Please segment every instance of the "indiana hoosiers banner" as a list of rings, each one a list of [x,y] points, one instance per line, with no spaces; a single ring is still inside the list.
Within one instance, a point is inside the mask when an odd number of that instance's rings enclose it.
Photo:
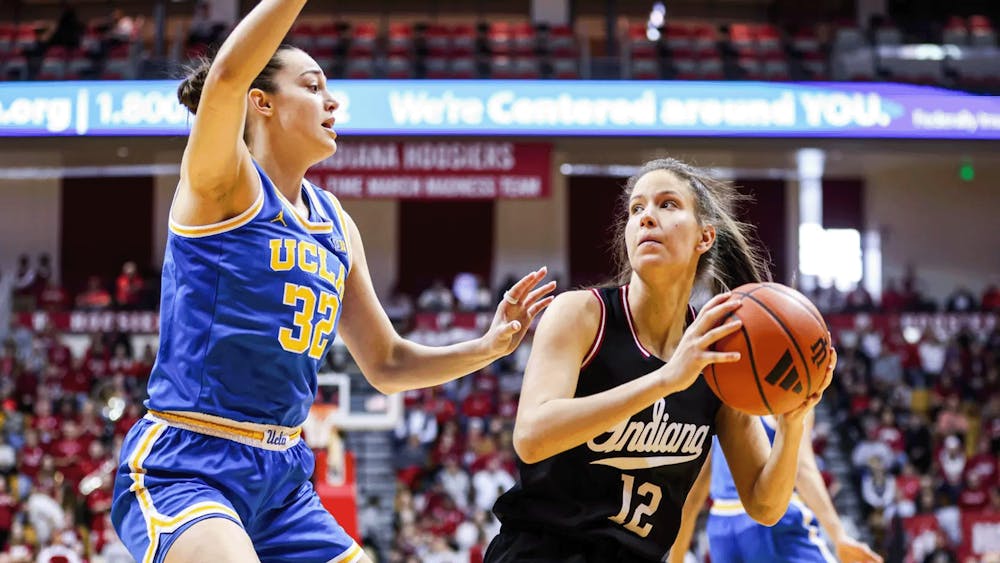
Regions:
[[[310,169],[308,179],[342,198],[441,199],[533,199],[547,197],[550,191],[551,161],[551,145],[546,143],[529,143],[474,141],[436,142],[386,142],[345,140],[340,144],[336,155]]]

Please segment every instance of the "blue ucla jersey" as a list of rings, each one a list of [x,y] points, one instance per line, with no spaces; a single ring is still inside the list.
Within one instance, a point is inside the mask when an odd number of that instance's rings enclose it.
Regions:
[[[342,302],[345,280],[351,264],[343,211],[336,198],[304,181],[302,194],[311,209],[309,218],[301,217],[255,162],[261,185],[260,194],[249,209],[235,218],[209,226],[185,227],[171,221],[162,273],[159,352],[150,378],[148,408],[157,411],[183,411],[203,413],[233,420],[294,427],[303,423],[317,390],[317,373],[329,343],[334,339]]]
[[[739,500],[739,495],[731,473],[718,439],[713,437],[710,491],[711,498],[715,500]],[[775,437],[775,428],[770,425],[764,417],[759,417],[761,422],[767,434],[769,442],[773,444]]]

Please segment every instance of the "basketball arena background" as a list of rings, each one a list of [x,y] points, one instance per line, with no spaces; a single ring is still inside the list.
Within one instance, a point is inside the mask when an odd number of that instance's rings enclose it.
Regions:
[[[1000,443],[1000,97],[1000,58],[995,31],[1000,11],[992,1],[912,2],[893,0],[694,0],[667,2],[596,0],[359,1],[311,1],[288,39],[311,53],[324,68],[338,101],[339,152],[309,173],[313,182],[339,195],[360,227],[378,295],[401,333],[424,343],[445,343],[476,335],[511,278],[546,264],[563,289],[605,281],[611,273],[609,229],[623,180],[644,161],[669,154],[712,169],[755,197],[743,211],[769,252],[776,280],[801,288],[825,312],[840,353],[838,373],[819,410],[814,443],[828,487],[846,526],[891,561],[994,561],[1000,558],[1000,495],[997,466]],[[156,352],[158,288],[170,204],[190,120],[173,95],[184,65],[219,42],[253,1],[17,1],[0,4],[0,561],[130,561],[109,526],[110,478],[121,437],[142,412],[145,381]],[[510,434],[529,341],[512,356],[452,385],[386,398],[369,388],[339,340],[331,349],[306,437],[317,453],[316,487],[332,512],[378,561],[476,562],[499,527],[488,509],[516,475]],[[690,560],[705,561],[705,540],[699,534]]]

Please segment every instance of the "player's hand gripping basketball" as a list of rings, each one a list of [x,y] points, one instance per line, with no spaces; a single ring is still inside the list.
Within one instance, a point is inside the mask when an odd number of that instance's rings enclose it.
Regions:
[[[725,292],[714,297],[705,304],[694,321],[685,331],[671,358],[661,369],[664,385],[669,393],[676,393],[688,388],[709,364],[738,362],[741,356],[739,352],[716,352],[711,349],[713,344],[720,339],[740,329],[742,321],[735,316],[729,321],[720,325],[721,321],[728,315],[739,308],[741,304],[740,300],[728,300],[731,293]]]
[[[483,337],[484,344],[491,355],[498,357],[504,356],[512,352],[522,341],[536,315],[549,305],[555,297],[547,295],[556,288],[556,281],[551,281],[539,287],[535,287],[547,276],[547,267],[543,267],[524,277],[507,290],[497,309],[489,330]]]
[[[821,401],[824,390],[832,383],[832,377],[837,361],[837,354],[834,346],[829,346],[830,360],[824,380],[819,389],[806,398],[804,402],[798,407],[782,415],[775,416],[779,428],[782,432],[792,425],[802,425],[807,414]]]

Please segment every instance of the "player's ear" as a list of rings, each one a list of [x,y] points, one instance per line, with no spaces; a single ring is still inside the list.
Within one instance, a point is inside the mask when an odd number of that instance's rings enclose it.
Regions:
[[[266,116],[271,116],[273,113],[272,103],[269,95],[259,88],[253,88],[248,93],[248,107],[253,111]]]
[[[716,236],[716,228],[711,224],[702,226],[701,231],[701,237],[696,247],[696,251],[700,254],[703,254],[709,250],[715,242]]]

